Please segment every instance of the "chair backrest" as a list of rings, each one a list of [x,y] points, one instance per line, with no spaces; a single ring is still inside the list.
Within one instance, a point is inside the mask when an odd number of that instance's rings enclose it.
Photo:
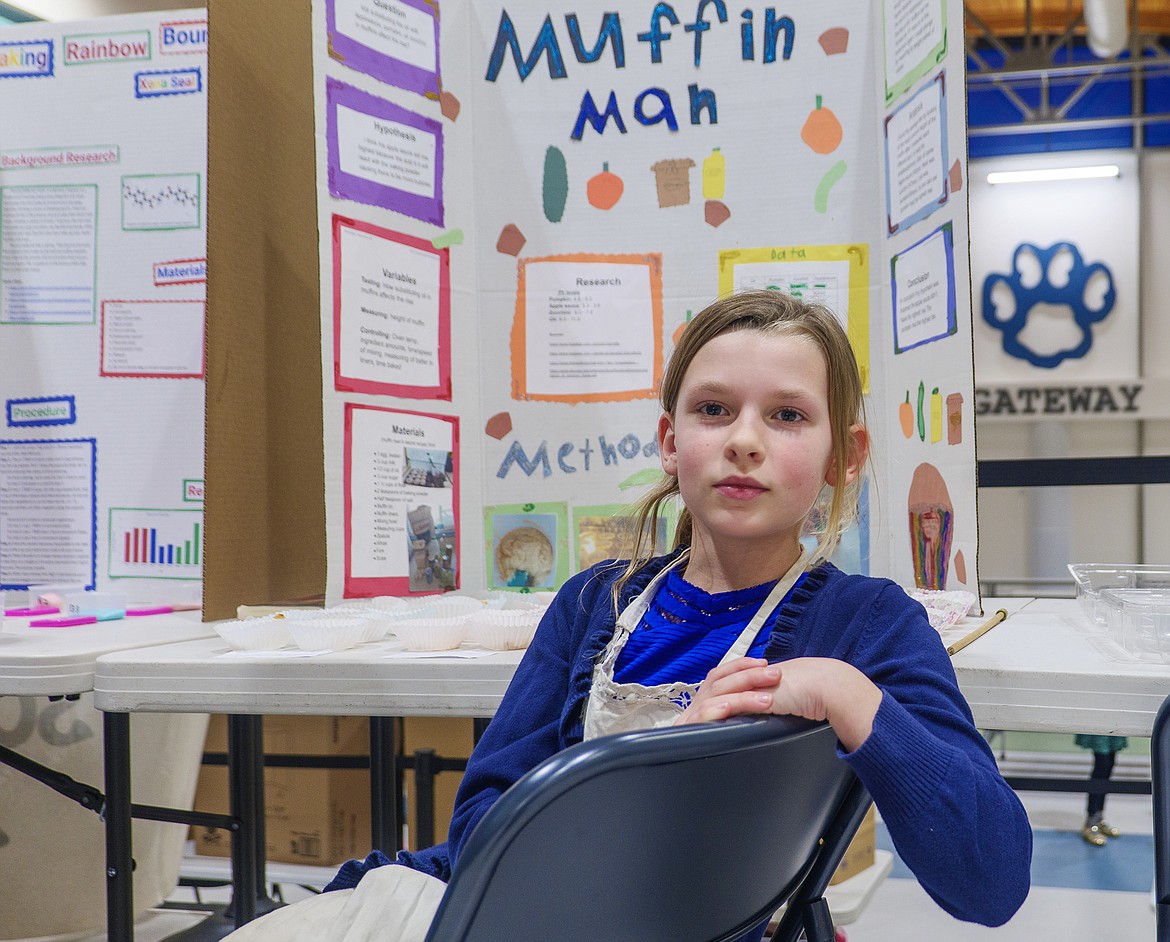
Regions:
[[[836,754],[836,737],[829,726],[788,717],[764,717],[619,734],[579,744],[547,760],[510,788],[484,817],[468,842],[427,936],[427,942],[679,942],[723,942],[763,923],[799,888],[810,900],[819,897],[861,816],[820,846],[857,779]],[[831,865],[815,866],[817,855],[835,857]],[[810,883],[811,872],[828,870]]]

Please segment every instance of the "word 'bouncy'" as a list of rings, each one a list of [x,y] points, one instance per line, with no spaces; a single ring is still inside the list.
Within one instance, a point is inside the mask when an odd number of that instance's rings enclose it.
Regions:
[[[527,54],[523,50],[515,27],[506,10],[502,12],[485,79],[495,83],[509,51],[521,82],[525,81],[544,57],[551,80],[567,78],[564,54],[551,15],[547,15]],[[694,68],[701,67],[704,35],[714,27],[729,22],[725,0],[699,0],[693,21],[683,24],[671,3],[657,3],[650,14],[647,31],[635,33],[637,42],[646,44],[651,64],[663,63],[663,46],[676,34],[668,27],[681,25],[684,34],[692,34]],[[569,43],[577,61],[585,65],[599,61],[609,46],[615,68],[624,68],[626,60],[625,38],[619,12],[603,13],[596,41],[587,48],[576,13],[564,15]],[[796,29],[790,16],[777,16],[774,8],[765,8],[762,29],[762,61],[766,64],[776,61],[778,49],[783,60],[791,58]],[[636,97],[633,108],[634,118],[645,127],[664,122],[671,131],[678,131],[678,122],[669,93],[662,88],[648,88]],[[585,91],[571,137],[580,141],[586,122],[600,135],[611,119],[622,135],[627,131],[614,91],[610,91],[604,112],[599,110],[592,93]],[[705,110],[710,124],[718,123],[715,92],[689,84],[690,124],[698,125]],[[752,9],[742,10],[738,33],[741,59],[754,62],[756,55],[756,23]],[[645,104],[651,97],[659,103],[656,111],[648,112]],[[710,6],[714,20],[705,18]]]

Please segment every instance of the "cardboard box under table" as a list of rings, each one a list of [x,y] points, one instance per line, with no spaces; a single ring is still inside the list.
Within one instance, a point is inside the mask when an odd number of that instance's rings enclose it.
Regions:
[[[321,767],[289,767],[266,765],[264,773],[265,820],[265,859],[272,861],[323,866],[337,865],[351,858],[365,856],[370,848],[369,768]],[[343,759],[368,757],[369,744],[368,721],[365,717],[296,716],[265,716],[262,724],[266,755]],[[201,767],[194,808],[205,811],[224,812],[228,806],[228,771],[226,765],[205,764]],[[223,829],[192,827],[197,854],[226,857],[230,855],[230,833]],[[227,752],[226,717],[212,716],[204,752],[215,755]]]
[[[367,768],[321,767],[292,767],[266,764],[264,776],[265,810],[265,860],[320,866],[332,866],[367,855],[371,846],[369,773]],[[472,748],[472,720],[459,718],[413,717],[403,720],[403,751],[412,761],[420,750],[432,752],[439,767],[431,783],[432,794],[423,799],[431,811],[434,832],[427,831],[423,843],[444,841],[462,772],[442,769],[445,760],[465,760]],[[349,759],[368,758],[369,743],[368,720],[362,717],[269,716],[263,719],[264,750],[267,756]],[[194,804],[197,810],[223,812],[228,806],[228,767],[217,762],[202,765]],[[417,850],[420,844],[418,819],[419,793],[413,769],[403,772],[408,848]],[[191,828],[197,854],[222,857],[230,856],[230,833],[223,829],[196,827]],[[216,757],[227,752],[226,717],[213,715],[203,751]]]

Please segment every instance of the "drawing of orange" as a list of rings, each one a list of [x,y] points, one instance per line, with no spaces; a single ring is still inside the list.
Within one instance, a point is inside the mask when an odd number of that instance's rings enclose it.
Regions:
[[[817,154],[828,154],[835,150],[842,141],[843,129],[836,115],[828,108],[823,106],[821,95],[816,95],[816,106],[806,119],[800,133],[801,139]]]

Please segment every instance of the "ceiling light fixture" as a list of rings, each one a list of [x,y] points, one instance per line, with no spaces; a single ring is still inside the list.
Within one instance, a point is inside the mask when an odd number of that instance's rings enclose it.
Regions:
[[[993,184],[1056,181],[1083,179],[1111,178],[1121,176],[1118,165],[1099,165],[1092,166],[1010,171],[996,171],[987,173],[987,183]]]

